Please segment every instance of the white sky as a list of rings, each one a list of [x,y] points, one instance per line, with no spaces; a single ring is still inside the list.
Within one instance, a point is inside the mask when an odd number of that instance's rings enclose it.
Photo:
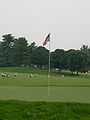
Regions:
[[[58,48],[66,49],[66,50],[71,48],[78,49],[84,44],[90,46],[90,0],[0,0],[0,37],[5,34],[11,33],[12,34],[16,37],[26,37],[29,43],[34,42],[32,41],[36,42],[37,45],[42,45],[43,42],[45,38],[50,31],[51,35],[51,50],[54,50]],[[47,43],[46,48],[48,48],[48,44]]]

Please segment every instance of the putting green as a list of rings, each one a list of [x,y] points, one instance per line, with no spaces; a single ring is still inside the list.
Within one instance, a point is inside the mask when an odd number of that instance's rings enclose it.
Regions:
[[[70,102],[79,102],[90,103],[90,87],[50,87],[50,96],[48,96],[48,87],[0,87],[0,99],[16,99],[20,100],[35,101],[55,101]]]
[[[18,75],[17,77],[13,77],[13,73],[10,72],[9,74],[10,74],[9,78],[4,78],[0,77],[0,99],[4,100],[9,99],[25,100],[28,101],[52,101],[69,102],[79,102],[90,103],[90,81],[89,77],[85,76],[71,77],[72,76],[68,77],[66,76],[62,78],[63,77],[57,76],[51,76],[50,89],[50,95],[48,95],[48,79],[47,75],[37,75],[37,77],[34,77],[30,78],[28,73],[18,73]]]

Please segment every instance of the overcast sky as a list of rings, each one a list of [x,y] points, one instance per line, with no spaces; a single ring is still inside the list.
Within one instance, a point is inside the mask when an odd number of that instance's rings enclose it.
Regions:
[[[83,44],[88,45],[90,46],[90,0],[0,0],[0,39],[2,39],[1,36],[5,34],[11,33],[16,37],[26,37],[26,38],[28,41],[30,43],[34,41],[38,45],[42,45],[43,42],[45,38],[50,31],[51,35],[51,50],[54,50],[58,48],[67,50],[72,48],[77,49],[79,49]],[[48,48],[48,44],[47,43],[46,48]]]

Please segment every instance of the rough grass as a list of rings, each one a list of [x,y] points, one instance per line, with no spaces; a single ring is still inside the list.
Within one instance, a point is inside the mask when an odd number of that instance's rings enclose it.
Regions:
[[[13,100],[15,101],[0,101],[0,120],[90,120],[90,104],[73,103],[67,103],[51,102],[31,102],[17,101]]]

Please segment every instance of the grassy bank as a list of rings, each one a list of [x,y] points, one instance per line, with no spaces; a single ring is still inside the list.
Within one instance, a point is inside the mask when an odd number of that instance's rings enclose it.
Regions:
[[[90,120],[90,104],[73,103],[66,103],[52,102],[48,103],[50,102],[32,102],[16,101],[0,101],[0,120]]]

